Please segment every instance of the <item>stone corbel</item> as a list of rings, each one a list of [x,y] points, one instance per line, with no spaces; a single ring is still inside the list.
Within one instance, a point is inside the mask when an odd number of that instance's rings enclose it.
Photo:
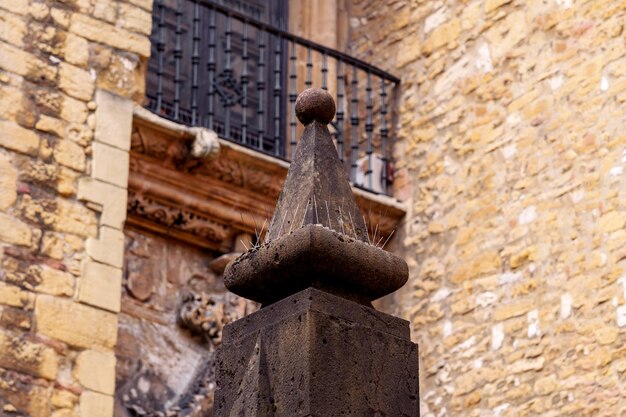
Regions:
[[[174,134],[178,134],[183,141],[188,143],[184,150],[172,151],[172,157],[182,162],[190,157],[204,161],[210,161],[216,158],[220,152],[220,142],[217,133],[212,130],[202,127],[191,127],[181,124],[176,123],[167,119],[163,118],[140,106],[135,105],[133,112],[134,117],[148,123],[166,130]]]

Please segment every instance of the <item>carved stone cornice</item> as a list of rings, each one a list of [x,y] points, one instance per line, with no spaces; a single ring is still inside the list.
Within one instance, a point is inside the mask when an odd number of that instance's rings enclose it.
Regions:
[[[137,112],[134,119],[130,156],[129,190],[127,223],[180,239],[194,245],[225,253],[232,251],[237,237],[243,233],[255,235],[271,218],[289,166],[287,161],[269,156],[230,142],[219,139],[219,151],[213,159],[197,159],[192,152],[194,136],[189,128],[169,122],[160,124],[153,114],[148,118]],[[370,235],[377,234],[376,239],[384,241],[398,225],[405,213],[404,205],[389,197],[376,195],[355,188],[354,194],[370,230]]]

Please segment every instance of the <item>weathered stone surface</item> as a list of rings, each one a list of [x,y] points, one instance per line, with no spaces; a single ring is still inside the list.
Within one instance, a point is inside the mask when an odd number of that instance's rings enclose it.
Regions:
[[[111,361],[83,361],[80,348],[94,349],[111,358],[117,335],[117,318],[121,288],[120,269],[105,282],[102,275],[81,277],[81,263],[88,258],[87,239],[104,236],[98,249],[88,248],[97,258],[121,263],[123,244],[106,247],[112,241],[107,230],[99,234],[99,227],[113,227],[119,234],[124,222],[127,196],[124,187],[86,187],[77,200],[78,180],[95,171],[100,175],[108,157],[124,162],[120,156],[128,147],[114,155],[104,154],[91,147],[96,125],[94,94],[96,85],[113,84],[119,92],[140,101],[145,87],[145,61],[150,49],[151,5],[150,0],[137,0],[139,6],[116,1],[70,2],[0,0],[0,214],[0,327],[7,330],[0,333],[0,414],[40,417],[113,416],[112,384],[114,368]],[[112,105],[111,126],[123,136],[112,140],[129,142],[132,102],[131,106]],[[80,383],[71,376],[77,372],[87,388],[108,393],[87,392],[79,405]],[[124,172],[109,172],[108,180],[121,184],[127,176]],[[107,387],[99,387],[86,380],[90,377],[106,381]],[[77,369],[74,360],[78,354],[84,367]],[[121,120],[126,120],[126,130],[120,128]],[[91,308],[87,303],[107,309]]]
[[[422,52],[426,54],[431,54],[434,50],[447,45],[457,40],[461,31],[461,26],[460,19],[456,18],[436,28],[424,42],[422,45]]]
[[[352,194],[346,172],[340,162],[334,145],[326,124],[331,120],[335,112],[335,105],[331,96],[322,89],[307,89],[299,96],[298,107],[298,116],[301,121],[308,123],[297,147],[274,212],[266,239],[269,242],[289,233],[293,230],[308,224],[319,224],[356,239],[367,241],[367,232],[365,222]]]
[[[77,417],[79,412],[74,409],[70,408],[66,408],[64,409],[58,409],[53,411],[51,415],[51,417]]]
[[[53,392],[51,399],[51,403],[54,407],[59,408],[73,408],[77,404],[79,399],[77,395],[67,390],[60,389]]]
[[[92,176],[94,178],[117,186],[125,189],[128,185],[129,159],[129,155],[127,151],[116,148],[100,142],[93,142],[93,153]]]
[[[98,74],[97,88],[103,90],[116,94],[122,97],[126,97],[136,102],[141,102],[145,96],[145,84],[141,82],[145,79],[145,59],[136,55],[127,54],[125,55],[112,55],[105,68],[104,66]]]
[[[409,341],[408,322],[314,289],[306,289],[225,327],[223,344],[218,353],[217,367],[218,371],[215,410],[215,417],[238,415],[307,417],[312,416],[328,417],[340,415],[353,416],[378,415],[401,416],[419,416],[418,382],[417,375],[418,361],[417,346]]]
[[[52,295],[65,296],[70,297],[74,295],[74,288],[75,280],[73,276],[69,273],[48,267],[42,267],[39,275],[41,280],[36,288],[37,291]]]
[[[122,3],[119,5],[120,9],[120,19],[122,27],[131,31],[141,33],[147,36],[150,36],[152,25],[152,17],[149,11],[151,9],[143,10],[130,4]]]
[[[23,216],[27,219],[31,221],[60,232],[65,232],[84,237],[96,236],[97,232],[97,221],[95,213],[79,203],[59,198],[55,199],[33,199],[30,195],[25,195],[20,202],[20,208]]]
[[[3,307],[3,311],[0,317],[0,324],[2,324],[3,328],[17,332],[22,331],[26,331],[32,328],[32,313],[29,311],[22,308],[16,307]]]
[[[626,223],[626,212],[618,212],[612,211],[605,214],[599,218],[598,223],[598,227],[601,232],[606,233],[613,232],[617,230],[622,229]]]
[[[66,38],[65,49],[65,57],[66,61],[70,63],[78,66],[83,67],[88,63],[89,55],[89,46],[87,40],[79,36],[69,33]]]
[[[78,293],[78,298],[81,302],[114,312],[120,312],[121,289],[122,279],[122,271],[118,268],[92,261],[85,261],[81,270],[81,278]]]
[[[79,171],[84,171],[86,166],[86,159],[84,149],[75,142],[67,140],[60,140],[56,145],[54,149],[54,158],[59,164]]]
[[[86,391],[81,394],[79,407],[81,416],[100,417],[109,417],[113,415],[114,401],[112,396],[111,396],[89,391]]]
[[[512,0],[486,0],[485,3],[484,7],[484,11],[486,14],[491,12],[500,7],[506,4],[511,3]]]
[[[8,284],[0,281],[0,304],[2,304],[17,307],[25,307],[32,308],[33,303],[34,299],[34,295],[14,285]]]
[[[136,5],[144,9],[144,10],[151,11],[153,6],[153,0],[129,0],[128,3]]]
[[[20,126],[13,122],[7,121],[0,121],[0,145],[14,151],[31,155],[36,155],[39,147],[39,138],[37,134]]]
[[[624,197],[626,135],[624,129],[626,51],[624,47],[624,5],[614,2],[473,0],[461,3],[417,1],[407,2],[367,0],[351,2],[351,17],[361,23],[350,30],[350,52],[401,77],[397,111],[394,196],[405,198],[411,209],[405,222],[402,254],[410,265],[410,281],[395,299],[403,316],[411,320],[414,339],[419,340],[423,369],[422,416],[518,416],[583,415],[608,417],[623,413],[620,386],[626,316],[623,255],[626,249]],[[399,31],[391,31],[400,14],[410,16]],[[499,371],[491,382],[477,375],[487,369]],[[409,53],[426,43],[426,54]],[[455,19],[460,19],[460,31],[455,30]],[[381,13],[382,8],[393,9],[393,13]]]
[[[57,233],[51,232],[44,232],[42,237],[41,248],[41,253],[51,258],[59,260],[63,258],[65,250],[64,247],[65,243],[62,239],[62,235]]]
[[[103,90],[96,91],[96,100],[97,106],[96,117],[95,140],[126,151],[130,149],[130,140],[132,125],[132,114],[133,104],[131,100],[124,98]]]
[[[111,23],[115,23],[116,19],[118,16],[117,10],[118,8],[114,1],[106,0],[97,3],[93,9],[93,16],[101,20]]]
[[[73,98],[69,96],[63,96],[61,106],[60,113],[60,117],[68,122],[82,124],[87,120],[88,114],[88,110],[87,106],[83,101]]]
[[[53,349],[45,345],[29,341],[17,336],[1,331],[0,332],[0,366],[6,368],[36,376],[52,380],[56,379],[58,368],[58,356]]]
[[[309,287],[314,287],[369,306],[372,301],[392,292],[405,284],[408,274],[408,267],[403,260],[377,247],[318,225],[309,224],[277,239],[264,244],[243,254],[228,265],[224,274],[224,281],[227,288],[234,293],[267,305]]]
[[[52,18],[59,26],[66,29],[69,25],[71,13],[67,10],[60,8],[52,7],[50,13]]]
[[[137,53],[145,57],[150,56],[150,43],[148,37],[144,35],[140,35],[118,28],[115,26],[82,14],[75,14],[72,18],[70,29],[71,32],[90,40],[102,43],[119,49],[126,50]]]
[[[27,30],[26,25],[23,19],[16,15],[2,10],[0,10],[0,21],[3,25],[3,30],[0,34],[0,39],[16,46],[21,47],[23,44],[23,38]]]
[[[108,312],[76,303],[70,300],[44,295],[39,295],[36,300],[35,309],[36,331],[51,338],[64,342],[72,346],[87,348],[106,349],[112,348],[115,344],[117,336],[117,315]]]
[[[2,42],[0,45],[0,67],[6,70],[33,80],[46,81],[54,80],[56,76],[56,68],[39,57],[29,53],[17,47]]]
[[[0,211],[4,211],[15,203],[17,195],[17,172],[13,166],[10,159],[4,155],[0,153]]]
[[[88,239],[86,244],[87,254],[97,261],[117,268],[122,268],[123,263],[124,245],[124,236],[121,231],[105,226],[101,226],[99,230],[99,234],[98,238],[92,238]]]
[[[128,193],[126,189],[120,188],[111,184],[96,180],[86,177],[79,179],[78,190],[78,199],[98,204],[102,207],[100,219],[100,225],[109,226],[113,228],[122,230],[126,216]]]
[[[74,370],[74,374],[79,383],[85,388],[102,394],[113,395],[115,388],[115,369],[116,359],[113,352],[103,352],[92,350],[84,350],[77,356]]]
[[[0,5],[3,9],[8,10],[14,13],[21,15],[28,13],[29,9],[28,2],[21,0],[16,1],[8,0],[0,0]]]
[[[95,80],[88,71],[82,69],[70,64],[61,63],[59,71],[59,87],[66,93],[71,96],[81,100],[87,101],[91,99],[93,95],[95,84]]]
[[[13,217],[4,213],[0,213],[0,241],[7,243],[12,243],[17,245],[28,246],[31,244],[31,238],[32,234],[31,229],[28,225]]]
[[[20,89],[7,85],[3,85],[3,87],[0,91],[0,113],[3,114],[3,117],[8,120],[15,120],[22,110],[22,106],[21,104],[23,97],[23,95]]]
[[[533,304],[532,300],[524,300],[518,302],[507,304],[496,308],[493,319],[496,321],[500,321],[519,316],[527,313],[533,308]]]
[[[58,137],[62,137],[65,132],[65,123],[63,120],[52,117],[45,115],[41,115],[35,127],[38,130],[45,132],[50,133]]]

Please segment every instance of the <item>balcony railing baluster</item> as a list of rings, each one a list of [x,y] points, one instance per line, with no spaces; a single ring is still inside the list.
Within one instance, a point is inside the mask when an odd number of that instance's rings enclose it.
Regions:
[[[273,94],[274,92],[274,141],[274,151],[275,155],[281,155],[281,139],[280,135],[281,131],[281,90],[281,66],[282,62],[281,55],[281,39],[277,38],[275,41],[275,52],[274,75],[275,80]]]
[[[208,56],[207,69],[208,73],[207,110],[207,126],[210,130],[214,128],[215,107],[214,105],[215,87],[214,83],[215,79],[216,63],[216,58],[215,54],[216,44],[215,36],[216,28],[216,10],[211,8],[209,11],[209,29]]]
[[[261,31],[259,38],[259,51],[258,74],[257,86],[258,96],[260,98],[264,96],[265,84],[264,65],[265,67],[265,33]],[[258,127],[258,148],[262,151],[264,148],[264,134],[265,134],[263,121],[264,117],[264,100],[260,99],[258,101],[257,119]]]
[[[367,74],[366,97],[366,110],[367,114],[366,119],[365,129],[367,137],[367,148],[366,152],[368,164],[365,176],[368,180],[369,188],[372,189],[373,187],[373,176],[372,155],[373,151],[372,146],[372,135],[373,131],[372,116],[372,109],[373,109],[371,97],[372,88],[371,85],[371,74],[368,70]]]
[[[164,58],[165,44],[164,38],[165,32],[164,28],[165,10],[164,0],[159,0],[157,7],[158,14],[157,39],[156,46],[157,44],[157,69],[156,73],[157,79],[156,105],[155,112],[160,115],[162,109],[163,95]]]
[[[198,124],[198,120],[197,116],[198,112],[198,103],[197,99],[198,89],[198,68],[200,59],[199,50],[200,35],[199,31],[200,21],[200,7],[198,0],[194,0],[193,17],[193,28],[192,51],[192,70],[191,93],[191,109],[192,117],[191,121],[192,125]]]
[[[225,82],[232,80],[232,17],[227,15],[226,22],[226,26],[225,35],[226,39],[225,52],[225,68],[224,72],[225,76]],[[223,100],[225,109],[224,134],[227,138],[231,136],[230,121],[231,123],[231,109],[234,104],[227,95],[223,95]]]
[[[343,106],[344,96],[344,78],[342,66],[342,61],[338,59],[337,64],[337,111],[336,115],[337,129],[337,145],[339,158],[342,163],[344,159],[343,140],[343,132],[344,110]]]
[[[307,47],[307,60],[306,65],[307,71],[306,80],[305,84],[307,88],[311,88],[313,83],[312,82],[312,70],[313,66],[311,52],[311,46]]]
[[[296,44],[293,40],[291,43],[291,57],[290,55],[291,68],[289,77],[290,79],[290,91],[289,95],[290,109],[290,126],[291,130],[290,137],[290,148],[291,156],[293,157],[297,143],[296,140],[297,130],[296,132],[297,125],[295,113],[295,104],[297,97],[297,68],[296,64],[297,60],[296,49]]]
[[[382,166],[381,183],[382,191],[385,195],[387,192],[387,139],[388,135],[387,122],[387,114],[386,99],[387,95],[385,87],[385,80],[381,78],[381,126],[380,130],[381,140],[381,150],[382,158],[381,156]]]
[[[174,119],[179,121],[180,113],[181,87],[182,82],[181,73],[182,51],[182,13],[181,0],[177,0],[176,17],[175,42],[174,58],[175,64],[174,93]]]
[[[351,181],[355,182],[357,178],[357,172],[358,164],[357,166],[358,150],[358,127],[359,123],[358,110],[358,79],[357,68],[353,64],[352,69],[353,69],[351,85],[352,85],[351,112],[352,143],[351,151],[352,169]]]
[[[317,86],[329,91],[337,100],[336,118],[332,126],[339,156],[356,186],[382,193],[387,192],[389,167],[390,123],[389,89],[399,82],[397,78],[356,58],[294,35],[258,20],[258,14],[253,17],[239,12],[233,1],[225,5],[215,0],[155,0],[152,40],[154,47],[148,66],[147,107],[162,116],[178,122],[213,129],[220,137],[281,158],[290,158],[296,149],[298,132],[295,114],[295,102],[300,88]]]
[[[321,70],[322,74],[322,84],[321,88],[325,90],[329,89],[328,88],[327,83],[327,74],[328,70],[327,65],[327,54],[324,50],[322,60],[322,66]]]
[[[248,22],[243,22],[242,57],[243,66],[241,78],[242,92],[242,100],[241,98],[242,112],[241,137],[241,143],[245,145],[247,144],[248,124],[248,92],[249,76],[248,63],[249,59],[248,52]]]

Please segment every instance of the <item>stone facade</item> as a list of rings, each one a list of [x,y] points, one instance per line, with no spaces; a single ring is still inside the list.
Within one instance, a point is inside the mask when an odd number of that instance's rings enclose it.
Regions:
[[[625,160],[626,90],[626,1],[533,0],[395,1],[352,0],[349,10],[352,42],[350,52],[402,77],[397,118],[396,195],[410,203],[403,234],[403,252],[411,269],[411,280],[396,301],[397,309],[413,324],[412,335],[420,343],[422,416],[626,416],[626,274],[625,268],[626,239]]]
[[[347,40],[347,52],[403,78],[396,95],[395,195],[410,210],[390,245],[408,260],[412,278],[401,294],[383,304],[411,321],[414,340],[420,344],[422,415],[427,416],[626,416],[626,350],[622,347],[626,336],[626,202],[624,194],[626,70],[626,3],[622,0],[462,0],[452,1],[416,0],[307,0],[290,7],[290,31],[340,50]],[[170,332],[175,343],[185,343],[200,364],[205,346],[194,335],[207,324],[196,315],[209,313],[220,326],[225,316],[248,312],[232,300],[234,314],[223,308],[230,300],[213,300],[202,287],[187,303],[186,330],[176,328],[177,300],[164,299],[181,293],[162,276],[150,286],[127,265],[146,262],[123,246],[150,235],[123,229],[127,215],[133,108],[144,101],[145,74],[150,48],[152,0],[0,0],[0,415],[47,417],[113,416],[116,391],[118,414],[142,411],[138,399],[123,396],[150,381],[157,395],[176,397],[152,372],[165,362],[136,371],[138,355],[150,355],[133,341],[145,315],[156,323],[164,317],[170,321],[142,332],[157,341],[160,331]],[[222,271],[227,259],[218,255],[236,248],[238,237],[225,248],[215,244],[208,255],[159,237],[153,239],[166,251],[177,251],[198,271],[214,260]],[[210,366],[196,369],[190,393],[210,400],[212,377]],[[149,296],[163,286],[163,308]],[[211,272],[211,283],[218,283],[221,272]]]
[[[151,0],[107,1],[54,1],[2,0],[0,5],[0,411],[2,415],[43,417],[112,416],[116,360],[113,350],[117,342],[124,239],[122,229],[126,215],[126,193],[133,100],[143,100],[144,68],[150,52]]]

